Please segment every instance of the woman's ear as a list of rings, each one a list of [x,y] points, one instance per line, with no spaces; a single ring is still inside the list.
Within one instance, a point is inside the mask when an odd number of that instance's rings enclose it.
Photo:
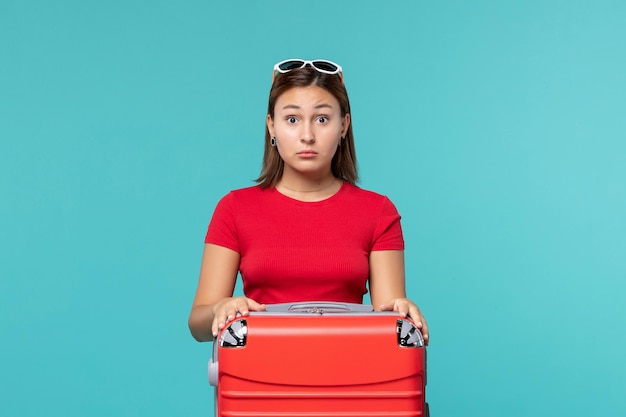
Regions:
[[[343,118],[342,123],[341,137],[345,138],[347,134],[348,129],[350,125],[351,120],[350,115],[349,113],[346,113]]]
[[[266,122],[267,128],[270,134],[270,137],[275,137],[274,130],[274,123],[272,118],[270,114],[268,114],[266,118]]]

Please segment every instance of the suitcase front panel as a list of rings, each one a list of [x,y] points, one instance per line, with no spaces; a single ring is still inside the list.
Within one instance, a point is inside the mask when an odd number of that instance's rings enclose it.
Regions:
[[[252,314],[246,318],[247,330],[245,345],[218,349],[219,366],[217,407],[221,416],[305,416],[309,417],[318,416],[423,416],[425,377],[424,348],[399,347],[396,332],[398,316],[383,314],[343,315],[290,315]]]

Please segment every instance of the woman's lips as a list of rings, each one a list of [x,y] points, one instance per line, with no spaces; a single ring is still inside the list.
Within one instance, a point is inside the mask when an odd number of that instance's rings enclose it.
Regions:
[[[317,152],[310,150],[304,150],[297,153],[297,155],[301,158],[312,158],[316,156],[317,156]]]

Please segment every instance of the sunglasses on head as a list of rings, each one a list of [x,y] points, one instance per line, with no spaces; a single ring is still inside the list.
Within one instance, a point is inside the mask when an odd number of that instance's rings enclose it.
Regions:
[[[277,63],[274,67],[272,82],[273,83],[278,72],[282,74],[298,69],[303,68],[308,65],[310,66],[319,72],[332,75],[335,74],[339,75],[343,84],[343,75],[341,66],[331,61],[318,59],[314,60],[290,59]]]

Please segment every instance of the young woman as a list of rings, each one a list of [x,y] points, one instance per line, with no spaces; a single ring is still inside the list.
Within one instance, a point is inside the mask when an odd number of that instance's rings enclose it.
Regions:
[[[269,99],[263,165],[258,185],[230,192],[218,203],[208,228],[198,286],[189,319],[190,332],[199,341],[211,341],[227,321],[236,315],[265,310],[265,304],[305,301],[329,301],[361,303],[368,290],[375,310],[395,311],[416,321],[428,342],[427,324],[418,307],[405,296],[404,246],[399,213],[387,197],[356,187],[357,176],[356,159],[349,102],[340,65],[324,60],[307,61],[295,59],[276,63]],[[242,276],[244,296],[232,297],[238,273]]]

